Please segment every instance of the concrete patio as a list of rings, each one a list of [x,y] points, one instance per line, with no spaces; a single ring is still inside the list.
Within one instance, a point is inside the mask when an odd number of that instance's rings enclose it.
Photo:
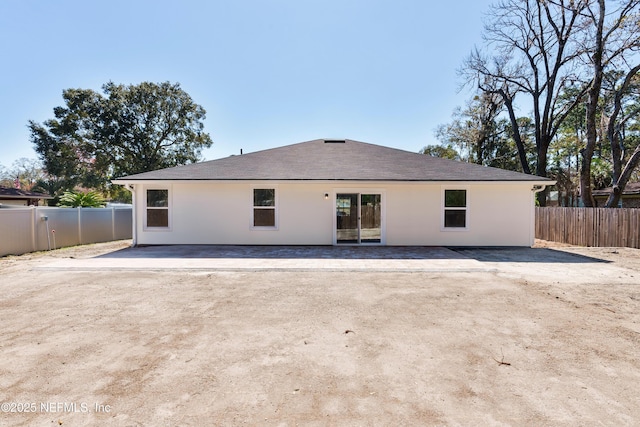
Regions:
[[[229,271],[317,271],[418,272],[490,272],[496,270],[479,261],[443,247],[396,247],[350,246],[341,247],[325,246],[228,246],[206,245],[173,245],[171,246],[152,246],[128,248],[92,258],[71,258],[61,259],[37,269],[47,271],[85,271],[98,270],[139,271],[151,270],[155,271],[170,270],[175,271],[206,270]]]

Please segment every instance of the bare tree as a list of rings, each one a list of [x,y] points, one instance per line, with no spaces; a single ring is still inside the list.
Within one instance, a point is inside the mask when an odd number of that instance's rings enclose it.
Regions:
[[[12,185],[12,179],[10,175],[9,171],[4,165],[0,164],[0,186],[9,187],[13,186]]]
[[[557,102],[565,88],[579,82],[579,67],[576,60],[581,54],[580,47],[574,34],[580,32],[585,18],[583,14],[589,0],[504,0],[491,7],[484,33],[484,40],[491,53],[487,54],[476,48],[464,62],[461,72],[467,84],[474,84],[481,92],[501,95],[512,126],[513,136],[524,172],[531,173],[527,160],[526,150],[522,139],[516,111],[519,106],[516,101],[532,108],[536,150],[536,176],[547,176],[547,155],[550,144],[562,123],[574,107],[580,102],[586,90],[585,84],[573,102]],[[547,203],[543,195],[539,200],[542,207]],[[520,96],[525,98],[519,102]]]
[[[613,189],[606,203],[605,207],[617,207],[622,193],[633,173],[640,163],[640,142],[635,148],[632,154],[626,159],[625,130],[631,120],[637,119],[640,114],[640,64],[636,64],[624,75],[621,83],[617,85],[613,81],[613,110],[606,116],[607,124],[606,135],[611,147],[611,151],[613,171]],[[624,98],[632,100],[625,109]]]
[[[622,173],[619,143],[616,132],[620,127],[621,100],[640,68],[638,65],[629,66],[629,59],[637,59],[637,53],[640,48],[640,19],[639,10],[640,0],[623,0],[617,3],[613,11],[607,13],[606,0],[589,1],[584,11],[588,24],[584,33],[583,48],[584,56],[591,68],[592,79],[588,89],[588,96],[586,104],[586,145],[582,152],[581,172],[580,181],[581,197],[584,205],[590,207],[594,206],[591,185],[591,163],[598,140],[598,126],[599,104],[601,100],[603,80],[607,71],[626,69],[624,81],[614,95],[614,108],[609,120],[607,135],[612,148],[614,168],[614,193],[607,202],[607,206],[615,206],[629,177],[639,162],[640,150],[632,155],[626,169]]]
[[[37,159],[23,158],[18,159],[13,162],[11,170],[9,172],[11,178],[17,179],[22,189],[31,190],[37,181],[46,177],[46,174],[43,169],[42,163]]]

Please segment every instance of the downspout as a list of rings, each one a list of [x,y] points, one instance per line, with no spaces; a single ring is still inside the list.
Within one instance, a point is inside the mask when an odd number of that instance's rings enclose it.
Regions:
[[[532,247],[535,243],[535,226],[536,222],[535,211],[536,205],[535,207],[535,202],[537,198],[537,194],[545,190],[546,185],[534,185],[531,191],[532,191],[531,216],[532,220],[530,228],[530,244]]]
[[[137,225],[136,216],[137,218],[136,211],[136,194],[135,189],[133,184],[127,184],[122,187],[131,192],[132,196],[132,247],[137,246]]]

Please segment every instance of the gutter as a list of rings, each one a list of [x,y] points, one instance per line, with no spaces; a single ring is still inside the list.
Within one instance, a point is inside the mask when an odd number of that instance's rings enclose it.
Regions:
[[[532,190],[534,193],[534,195],[540,192],[544,191],[547,186],[555,185],[556,182],[555,181],[551,182],[552,183],[541,185],[534,185],[532,189]]]

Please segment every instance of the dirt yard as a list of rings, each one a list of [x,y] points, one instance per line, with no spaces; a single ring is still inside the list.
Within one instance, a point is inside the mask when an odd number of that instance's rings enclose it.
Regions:
[[[56,260],[91,257],[124,248],[129,242],[115,242],[0,259],[0,426],[54,426],[349,425],[639,425],[640,414],[640,249],[556,247],[541,241],[536,249],[464,249],[457,253],[476,260],[492,271],[477,272],[201,271],[67,271],[42,269]]]

